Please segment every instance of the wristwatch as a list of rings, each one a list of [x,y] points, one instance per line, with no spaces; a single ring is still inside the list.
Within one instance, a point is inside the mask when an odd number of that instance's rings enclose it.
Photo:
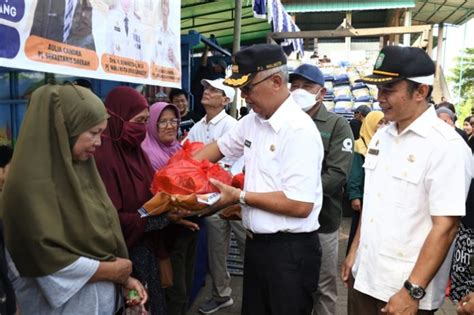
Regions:
[[[424,297],[426,293],[424,289],[420,286],[412,283],[408,280],[407,279],[404,283],[405,290],[406,289],[407,289],[411,297],[416,300],[420,300]]]
[[[245,198],[246,194],[247,193],[243,190],[240,191],[239,199],[239,203],[242,205],[246,205]]]

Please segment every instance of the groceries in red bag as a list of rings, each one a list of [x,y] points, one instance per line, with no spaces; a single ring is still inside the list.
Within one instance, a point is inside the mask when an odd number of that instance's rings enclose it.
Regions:
[[[142,216],[153,215],[158,215],[174,208],[178,208],[190,211],[198,211],[215,202],[219,199],[219,190],[209,182],[210,177],[216,179],[230,186],[232,179],[231,175],[219,165],[212,163],[207,160],[199,161],[192,159],[193,154],[203,148],[204,144],[197,142],[192,142],[186,141],[183,146],[183,149],[177,152],[169,161],[165,166],[156,172],[152,183],[151,190],[155,196],[144,205],[139,211]]]
[[[242,189],[244,188],[244,173],[240,173],[233,176],[231,184],[232,186],[237,188]]]

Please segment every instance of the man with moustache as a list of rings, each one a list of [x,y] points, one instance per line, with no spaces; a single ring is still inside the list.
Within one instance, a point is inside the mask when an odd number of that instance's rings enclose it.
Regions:
[[[302,111],[291,96],[288,87],[287,59],[281,47],[270,44],[258,44],[236,52],[233,57],[232,75],[224,81],[228,86],[240,88],[242,96],[253,111],[240,120],[234,128],[215,142],[210,143],[194,156],[197,160],[208,159],[213,162],[223,157],[236,159],[243,157],[245,162],[245,176],[244,189],[235,188],[214,180],[210,180],[222,193],[214,208],[218,209],[239,203],[242,208],[242,222],[247,231],[245,254],[242,309],[243,315],[264,314],[282,315],[295,314],[308,315],[312,313],[313,303],[312,293],[316,291],[318,281],[321,252],[317,231],[319,227],[318,218],[322,203],[321,170],[323,151],[321,137],[310,117]]]
[[[364,166],[365,172],[364,207],[359,227],[341,272],[343,281],[350,285],[348,301],[348,314],[433,314],[443,304],[451,259],[452,244],[458,228],[460,217],[465,215],[465,201],[471,179],[471,152],[465,143],[452,128],[437,117],[435,110],[428,102],[432,90],[435,68],[433,61],[422,49],[412,47],[388,46],[381,50],[374,67],[372,75],[362,78],[363,82],[377,85],[379,102],[385,118],[392,123],[376,133],[369,144]]]

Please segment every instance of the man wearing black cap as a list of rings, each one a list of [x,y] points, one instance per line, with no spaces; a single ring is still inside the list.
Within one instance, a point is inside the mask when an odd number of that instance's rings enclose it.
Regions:
[[[459,218],[465,214],[465,201],[471,178],[471,151],[452,128],[437,118],[434,108],[428,104],[432,88],[435,65],[423,49],[410,47],[388,46],[381,51],[374,67],[373,74],[361,80],[378,86],[378,100],[386,118],[391,124],[377,132],[369,143],[364,165],[365,171],[364,207],[359,228],[341,272],[343,281],[352,283],[351,274],[354,278],[353,288],[349,289],[348,314],[377,314],[381,311],[388,314],[433,314],[442,304],[451,262],[450,248],[458,228]],[[445,183],[449,177],[449,186]]]
[[[348,177],[352,160],[353,144],[353,136],[348,123],[344,117],[327,111],[322,101],[326,92],[324,85],[324,76],[318,67],[308,64],[301,64],[289,77],[292,95],[298,105],[311,117],[318,128],[322,138],[324,149],[324,157],[322,170],[323,204],[319,217],[320,227],[318,232],[322,250],[322,257],[318,288],[314,301],[315,315],[331,315],[336,314],[337,286],[338,232],[342,216],[342,198],[344,186]]]
[[[261,44],[241,50],[234,55],[231,77],[225,79],[225,85],[240,88],[242,96],[253,111],[239,121],[236,127],[215,142],[209,144],[194,157],[198,159],[218,160],[224,156],[236,159],[243,156],[245,161],[245,181],[243,190],[212,181],[221,191],[221,198],[216,207],[222,207],[240,203],[242,207],[242,222],[248,232],[245,253],[242,314],[311,314],[313,305],[312,294],[317,289],[321,252],[317,231],[319,227],[318,218],[322,203],[321,168],[323,148],[320,134],[309,116],[301,110],[290,95],[285,55],[279,45]]]

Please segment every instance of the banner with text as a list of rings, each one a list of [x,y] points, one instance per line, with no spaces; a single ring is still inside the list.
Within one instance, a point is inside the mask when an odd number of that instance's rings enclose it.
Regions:
[[[74,76],[174,87],[181,87],[180,18],[180,1],[162,0],[0,0],[0,66],[56,73]]]

